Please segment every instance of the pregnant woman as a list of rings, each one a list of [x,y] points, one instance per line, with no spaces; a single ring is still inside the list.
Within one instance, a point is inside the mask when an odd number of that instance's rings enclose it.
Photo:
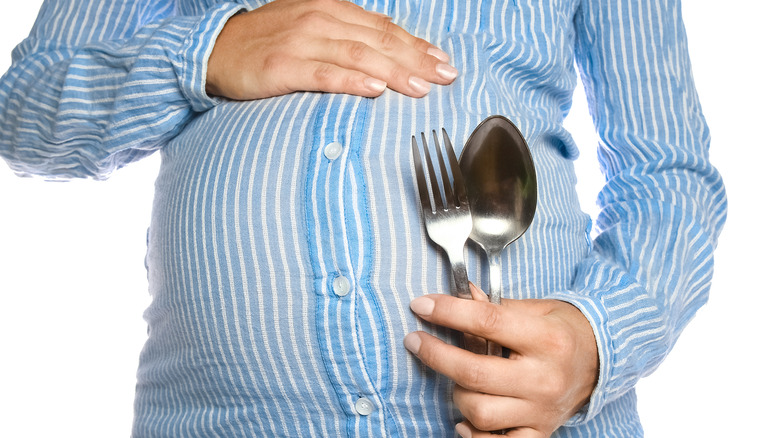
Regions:
[[[138,371],[134,436],[405,437],[485,436],[495,429],[517,437],[641,437],[634,385],[658,366],[698,308],[706,301],[715,244],[725,218],[725,192],[719,175],[708,160],[709,135],[693,84],[678,0],[522,0],[501,2],[457,0],[293,0],[228,2],[219,0],[45,0],[31,35],[14,51],[14,62],[0,83],[0,154],[17,173],[55,178],[106,178],[112,171],[159,150],[161,155],[147,257],[152,302],[145,315],[150,330]],[[508,118],[526,135],[536,166],[539,196],[536,217],[526,235],[502,254],[504,301],[501,305],[452,298],[446,258],[427,240],[417,204],[410,143],[411,135],[445,127],[459,152],[470,133],[485,117],[498,114]],[[591,241],[591,220],[578,206],[573,161],[579,151],[563,124],[580,71],[600,138],[599,157],[607,182],[599,197],[598,235]],[[494,340],[511,351],[507,358],[474,355],[451,344],[457,330]],[[474,283],[481,283],[483,257],[472,247],[466,256]]]

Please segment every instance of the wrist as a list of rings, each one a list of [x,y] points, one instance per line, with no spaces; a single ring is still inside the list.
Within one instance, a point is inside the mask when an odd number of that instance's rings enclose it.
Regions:
[[[237,30],[241,28],[239,16],[247,11],[242,9],[238,11],[227,19],[217,35],[207,61],[206,68],[205,91],[209,96],[216,97],[225,97],[225,91],[222,85],[222,80],[225,70],[235,70],[235,66],[231,66],[229,62],[230,57],[228,55],[231,48],[236,47],[238,41],[241,37],[237,35]]]
[[[207,91],[208,65],[218,36],[229,19],[244,10],[244,6],[232,3],[226,3],[210,9],[193,28],[191,34],[180,53],[182,60],[182,72],[180,76],[180,81],[184,95],[189,101],[195,111],[206,111],[218,103],[212,96],[219,96],[218,90],[214,93]]]
[[[578,318],[584,318],[588,323],[594,341],[597,354],[597,379],[589,398],[576,414],[566,423],[570,425],[577,425],[588,421],[601,411],[607,400],[605,392],[605,388],[612,370],[610,359],[611,359],[610,335],[606,330],[606,323],[605,319],[606,313],[602,303],[588,296],[581,295],[570,291],[562,291],[551,294],[547,298],[557,300],[568,304],[578,310]]]

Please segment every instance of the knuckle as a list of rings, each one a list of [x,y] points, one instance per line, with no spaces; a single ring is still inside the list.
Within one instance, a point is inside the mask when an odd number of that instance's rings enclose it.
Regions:
[[[337,81],[339,85],[339,92],[344,93],[348,93],[352,94],[361,88],[359,87],[355,78],[349,75],[345,75]]]
[[[575,339],[569,332],[562,330],[551,330],[546,335],[544,341],[546,349],[550,354],[560,358],[569,356],[575,348]]]
[[[313,72],[313,77],[315,81],[319,87],[324,88],[332,83],[334,79],[334,73],[333,69],[330,65],[326,64],[321,64],[316,67]]]
[[[427,342],[423,340],[417,355],[420,360],[428,366],[433,368],[440,367],[442,363],[448,360],[446,352],[438,342]]]
[[[399,83],[407,83],[408,79],[408,73],[406,69],[400,65],[396,64],[388,70],[388,77],[392,79],[392,81]]]
[[[434,71],[436,66],[440,61],[434,57],[430,55],[424,54],[420,54],[418,58],[417,64],[419,69],[423,71]]]
[[[480,430],[490,430],[495,429],[496,419],[496,413],[485,404],[480,404],[473,407],[469,420],[473,426]]]
[[[322,27],[328,22],[327,15],[323,12],[319,10],[315,9],[313,10],[309,10],[302,13],[298,20],[301,28],[306,28],[317,29]]]
[[[279,52],[274,52],[267,55],[264,59],[262,65],[262,70],[271,73],[280,73],[284,68],[287,64],[289,60],[288,56],[283,53]]]
[[[483,309],[479,318],[478,319],[477,328],[482,334],[489,335],[498,332],[502,326],[501,309],[498,305],[483,305]]]
[[[383,33],[390,33],[392,29],[393,23],[389,17],[377,17],[375,27],[376,29]]]
[[[416,38],[416,36],[412,43],[412,46],[417,50],[421,52],[426,53],[431,44],[425,40],[421,38]]]
[[[397,37],[388,31],[382,31],[378,38],[378,43],[381,50],[386,51],[392,51],[395,47],[398,41]]]
[[[349,59],[350,59],[354,62],[358,63],[365,60],[368,56],[368,51],[369,47],[365,44],[357,41],[346,42],[346,53]]]
[[[463,370],[462,381],[463,386],[472,389],[478,389],[484,386],[488,379],[487,371],[476,363],[471,363]]]

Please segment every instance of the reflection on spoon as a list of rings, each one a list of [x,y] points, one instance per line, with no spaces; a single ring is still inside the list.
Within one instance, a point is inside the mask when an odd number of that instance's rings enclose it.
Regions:
[[[499,238],[509,232],[512,232],[507,221],[490,217],[481,217],[477,220],[473,221],[474,226],[480,228],[482,231],[482,235],[490,234],[494,238]]]

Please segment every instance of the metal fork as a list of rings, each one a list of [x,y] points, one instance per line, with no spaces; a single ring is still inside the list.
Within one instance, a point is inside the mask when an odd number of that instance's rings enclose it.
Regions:
[[[442,129],[442,134],[453,182],[452,186],[436,131],[432,131],[437,156],[443,191],[439,190],[438,178],[431,159],[428,145],[424,133],[420,133],[427,170],[427,178],[424,170],[420,152],[416,138],[412,135],[413,156],[418,189],[427,233],[434,242],[444,249],[450,262],[453,276],[456,296],[465,299],[473,299],[470,292],[466,266],[463,257],[465,243],[472,229],[472,219],[464,182],[451,142],[446,130]],[[470,335],[466,335],[464,341],[465,348],[475,353],[485,354],[486,343],[483,339]],[[433,206],[429,194],[429,185],[434,199]]]
[[[420,134],[423,146],[423,153],[427,167],[428,179],[424,171],[417,139],[412,135],[412,145],[414,153],[414,161],[418,190],[421,202],[427,233],[434,242],[444,249],[451,264],[455,287],[455,295],[461,298],[471,299],[471,294],[469,290],[467,272],[463,255],[465,243],[472,229],[472,220],[463,178],[448,135],[443,128],[442,133],[452,175],[454,190],[451,184],[436,131],[431,131],[436,148],[443,192],[439,190],[437,174],[433,165],[424,133]],[[429,194],[429,183],[434,201],[433,207]]]

